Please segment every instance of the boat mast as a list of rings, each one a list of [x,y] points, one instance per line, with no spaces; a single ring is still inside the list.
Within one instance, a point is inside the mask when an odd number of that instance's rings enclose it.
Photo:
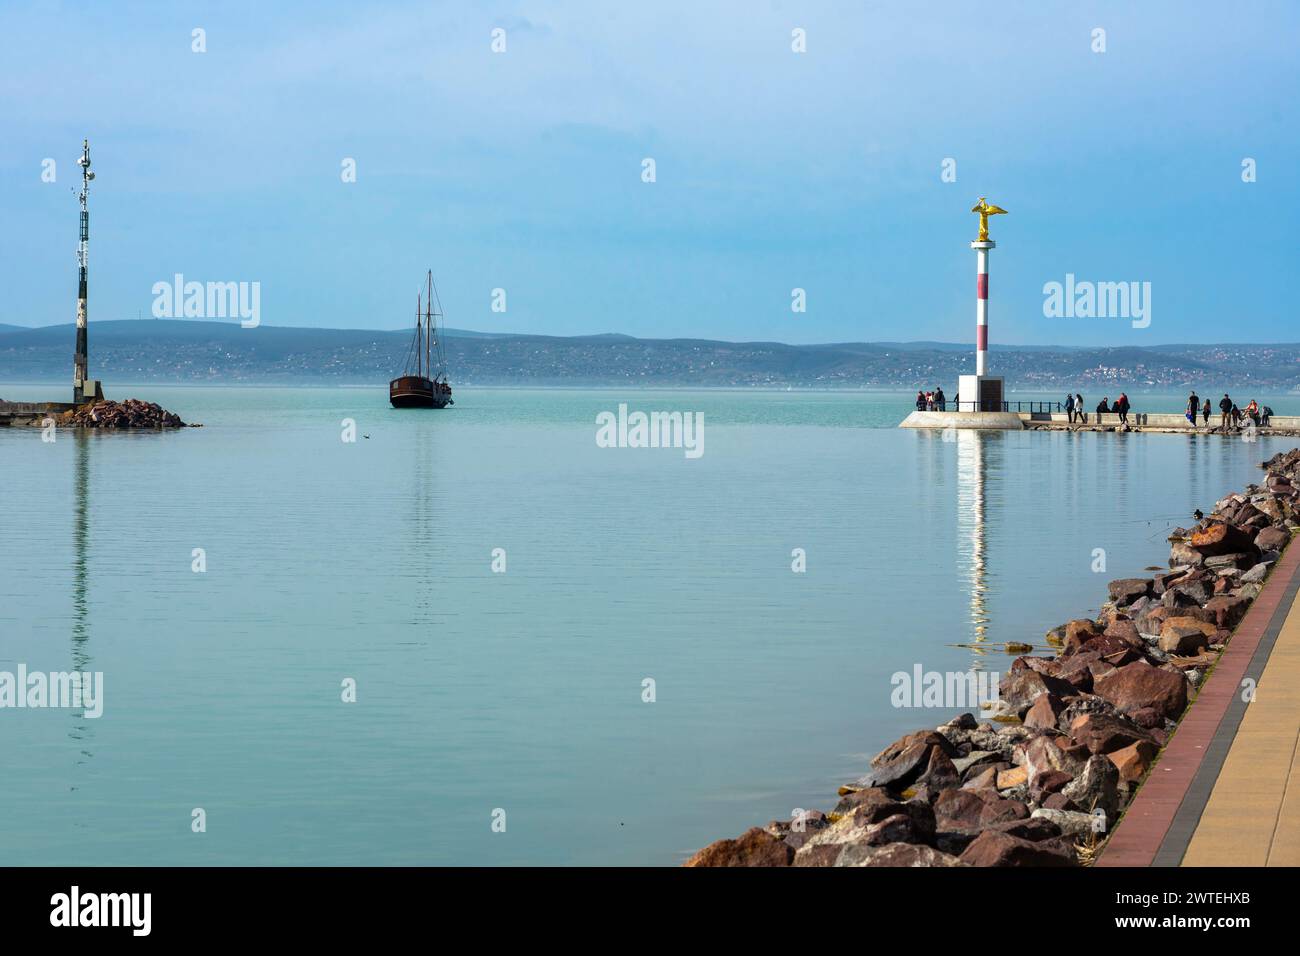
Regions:
[[[416,347],[417,369],[417,377],[423,376],[423,370],[422,361],[423,351],[422,308],[422,304],[419,292],[417,294],[417,317],[416,330],[417,336]]]
[[[428,292],[426,299],[426,321],[428,328],[425,344],[426,350],[426,366],[429,372],[429,377],[432,378],[432,368],[430,350],[433,332],[432,317],[432,289],[431,270],[427,272]]]

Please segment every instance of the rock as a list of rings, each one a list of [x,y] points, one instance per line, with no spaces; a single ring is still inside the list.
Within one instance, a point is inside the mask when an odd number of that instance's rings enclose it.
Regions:
[[[960,789],[969,790],[997,789],[997,782],[999,774],[1005,769],[1009,769],[1010,765],[1002,763],[979,768],[962,784]]]
[[[833,810],[837,816],[845,816],[860,808],[874,815],[870,822],[877,822],[896,812],[903,803],[883,788],[868,788],[845,794]]]
[[[1217,630],[1215,626],[1189,617],[1177,617],[1167,619],[1162,626],[1158,646],[1163,652],[1184,656],[1193,655],[1212,642]]]
[[[989,825],[986,829],[1034,842],[1039,842],[1062,836],[1061,828],[1051,821],[1041,818],[1035,819],[1032,815],[1027,819],[1007,821]]]
[[[999,753],[994,751],[972,750],[969,754],[953,759],[953,764],[958,773],[965,775],[970,768],[984,763],[988,763],[999,759]]]
[[[798,867],[829,867],[835,865],[846,844],[818,844],[814,845],[805,845],[795,854],[792,865]]]
[[[1023,717],[1023,725],[1031,729],[1055,729],[1057,725],[1057,720],[1060,713],[1064,708],[1063,702],[1053,694],[1040,694]],[[1092,678],[1089,674],[1089,685]]]
[[[958,857],[927,846],[902,843],[898,843],[882,846],[870,846],[854,843],[843,847],[834,864],[838,867],[956,867],[969,865],[960,861]]]
[[[1262,562],[1255,565],[1240,576],[1239,581],[1242,583],[1262,583],[1268,574],[1269,565]]]
[[[1033,801],[1041,804],[1048,796],[1057,793],[1072,781],[1073,777],[1070,773],[1063,771],[1046,771],[1038,776],[1034,785],[1030,791],[1030,796]]]
[[[1031,819],[1045,819],[1056,825],[1064,836],[1077,839],[1086,837],[1092,833],[1096,824],[1096,819],[1092,814],[1065,810],[1052,809],[1044,807],[1038,809],[1033,812]]]
[[[899,753],[890,762],[882,762],[856,781],[856,786],[860,789],[886,787],[898,791],[905,789],[913,783],[927,768],[932,747],[924,743],[914,743]],[[880,759],[879,755],[873,763]]]
[[[1080,643],[1100,633],[1095,621],[1088,619],[1075,619],[1067,622],[1065,626],[1065,642],[1068,646],[1072,639],[1076,639]]]
[[[979,835],[959,857],[960,862],[974,866],[1015,866],[1019,867],[1040,866],[1074,866],[1077,862],[1073,849],[1063,838],[1038,842],[1033,842],[993,830],[986,830]]]
[[[1118,769],[1108,757],[1096,754],[1088,760],[1081,773],[1073,782],[1062,789],[1061,793],[1087,812],[1097,809],[1105,810],[1108,819],[1113,821],[1119,806],[1118,784],[1120,779]]]
[[[1253,543],[1261,552],[1272,551],[1281,551],[1291,539],[1288,532],[1280,528],[1274,527],[1266,527],[1258,532],[1254,539]]]
[[[1028,782],[1028,769],[1022,766],[1002,771],[997,776],[996,789],[1003,790],[1020,786]]]
[[[1248,533],[1233,525],[1221,522],[1210,522],[1204,530],[1193,531],[1189,542],[1199,553],[1207,557],[1243,552],[1254,546],[1252,539]]]
[[[1047,736],[1038,736],[1029,740],[1020,750],[1027,773],[1026,781],[1031,789],[1038,788],[1042,775],[1056,771],[1064,772],[1073,777],[1082,769],[1083,762],[1060,747],[1054,738]]]
[[[1108,757],[1118,770],[1120,779],[1127,783],[1135,783],[1143,778],[1159,750],[1153,742],[1139,741],[1129,746],[1107,754]]]
[[[1153,707],[1146,707],[1133,711],[1127,715],[1130,720],[1139,727],[1148,730],[1163,727],[1164,717],[1158,709]]]
[[[930,757],[925,769],[912,785],[918,788],[925,788],[930,794],[936,794],[942,790],[958,786],[961,780],[961,776],[951,759],[938,746],[930,748]]]
[[[960,715],[938,729],[941,734],[945,730],[974,730],[979,725],[973,714],[967,712]]]
[[[790,866],[796,852],[781,839],[755,826],[734,840],[718,840],[699,851],[685,862],[685,867],[757,867]]]
[[[1094,679],[1094,693],[1112,703],[1121,712],[1129,712],[1148,707],[1155,707],[1165,716],[1172,719],[1180,716],[1187,704],[1187,682],[1180,674],[1156,668],[1144,661],[1136,661],[1105,675]]]
[[[1150,734],[1131,720],[1118,715],[1096,714],[1086,714],[1076,718],[1069,727],[1069,733],[1072,739],[1086,747],[1089,755],[1106,754],[1126,747],[1140,741],[1151,742]]]
[[[954,789],[941,792],[934,803],[936,830],[956,830],[975,831],[992,823],[1029,817],[1028,809],[1022,802],[1002,798],[995,790],[958,790]]]
[[[901,737],[872,758],[871,765],[877,767],[892,763],[916,745],[937,746],[950,758],[959,755],[953,743],[945,736],[937,731],[921,731]]]
[[[1204,555],[1187,541],[1176,541],[1171,544],[1170,558],[1169,563],[1171,567],[1184,566],[1198,567],[1204,564]]]
[[[1068,682],[1036,671],[1026,669],[1005,674],[999,684],[1000,698],[1017,715],[1026,712],[1040,694],[1050,693],[1062,698],[1071,695],[1074,689]]]
[[[1142,578],[1126,578],[1109,581],[1108,586],[1111,601],[1118,607],[1122,607],[1131,603],[1139,598],[1147,595],[1151,590],[1153,580]]]
[[[1103,637],[1122,641],[1132,646],[1140,649],[1143,644],[1136,624],[1133,620],[1126,618],[1113,621],[1103,633]]]
[[[137,428],[162,428],[185,427],[185,423],[176,415],[155,404],[135,399],[127,399],[123,402],[103,401],[82,405],[59,415],[59,424],[65,427],[108,429]]]
[[[1217,570],[1232,568],[1243,569],[1251,567],[1258,559],[1259,553],[1252,549],[1252,551],[1226,554],[1206,558],[1205,568]]]
[[[1240,621],[1248,611],[1251,601],[1241,596],[1227,595],[1222,595],[1212,598],[1205,606],[1205,610],[1213,614],[1216,627],[1230,629],[1235,628]]]
[[[1060,792],[1049,794],[1042,802],[1042,808],[1048,809],[1061,810],[1072,812],[1077,812],[1077,806]]]

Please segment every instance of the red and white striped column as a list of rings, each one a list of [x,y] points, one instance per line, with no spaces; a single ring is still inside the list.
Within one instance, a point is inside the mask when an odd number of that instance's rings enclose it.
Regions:
[[[977,333],[976,376],[985,376],[987,368],[988,322],[988,252],[995,247],[995,242],[991,240],[971,242],[971,247],[977,251]]]

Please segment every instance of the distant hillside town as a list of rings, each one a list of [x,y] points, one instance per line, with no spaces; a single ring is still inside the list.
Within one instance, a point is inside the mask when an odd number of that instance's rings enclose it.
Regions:
[[[448,364],[460,385],[773,387],[820,388],[950,388],[959,374],[972,372],[975,358],[969,346],[934,342],[792,345],[770,342],[729,342],[698,339],[641,339],[617,334],[571,337],[448,331],[444,339]],[[236,322],[147,320],[98,321],[91,324],[92,375],[113,382],[269,384],[384,384],[402,367],[411,333],[266,326],[243,328]],[[1260,345],[1164,345],[1142,348],[992,347],[991,363],[1013,389],[1027,391],[1086,386],[1092,391],[1114,385],[1131,389],[1240,388],[1250,385],[1275,391],[1300,390],[1300,344]],[[32,329],[0,324],[0,382],[67,381],[76,331],[71,324]]]

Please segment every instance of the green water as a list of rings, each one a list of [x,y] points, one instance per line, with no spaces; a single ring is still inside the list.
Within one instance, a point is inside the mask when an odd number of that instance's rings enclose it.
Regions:
[[[951,717],[951,711],[891,707],[894,671],[1003,669],[1010,658],[952,646],[973,641],[1038,640],[1046,628],[1098,607],[1107,581],[1165,561],[1167,530],[1258,475],[1256,463],[1289,443],[1164,435],[961,433],[958,441],[892,427],[909,411],[911,395],[859,393],[462,390],[446,412],[392,411],[382,390],[166,388],[129,389],[206,427],[165,433],[80,435],[0,428],[0,671],[85,669],[104,673],[104,714],[96,720],[70,709],[0,709],[5,785],[0,792],[0,859],[9,864],[675,864],[700,845],[802,807],[829,807],[836,787],[900,732]],[[679,449],[598,448],[595,417],[619,407],[704,413],[705,454],[692,461]],[[57,398],[64,389],[0,386],[7,399]],[[206,811],[207,832],[191,832],[193,809]],[[806,552],[806,573],[791,571],[794,548]],[[1107,552],[1107,572],[1092,573],[1096,548]],[[505,549],[506,572],[493,573],[493,549]],[[356,441],[341,441],[344,418],[356,421]],[[356,702],[340,699],[347,678],[356,681]],[[206,571],[192,571],[194,549],[204,549]],[[505,832],[492,831],[494,810],[505,810]],[[655,702],[642,701],[645,679],[655,681]]]

